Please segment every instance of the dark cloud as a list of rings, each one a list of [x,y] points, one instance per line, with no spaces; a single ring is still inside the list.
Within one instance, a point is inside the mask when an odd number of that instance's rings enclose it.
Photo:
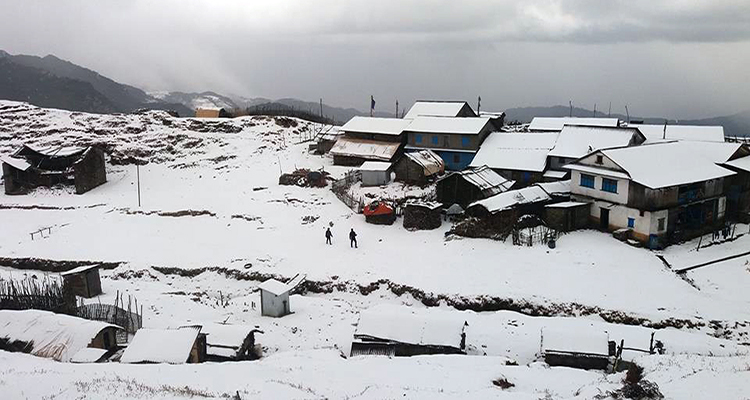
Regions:
[[[747,96],[750,74],[745,67],[750,61],[750,1],[640,0],[491,1],[319,0],[214,0],[210,1],[26,0],[6,3],[0,16],[0,47],[12,53],[54,54],[91,68],[118,80],[154,90],[211,90],[248,96],[323,98],[329,103],[366,109],[370,93],[385,107],[399,98],[402,105],[417,98],[474,98],[481,93],[484,106],[498,109],[521,105],[565,104],[571,99],[582,107],[612,103],[620,112],[625,103],[644,114],[684,117],[727,113],[750,107]]]

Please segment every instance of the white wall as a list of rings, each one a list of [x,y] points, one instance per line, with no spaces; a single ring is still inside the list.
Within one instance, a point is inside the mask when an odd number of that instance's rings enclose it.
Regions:
[[[662,234],[666,233],[668,222],[668,210],[661,210],[652,212],[644,211],[641,216],[641,210],[630,208],[626,206],[603,201],[594,201],[591,208],[591,217],[600,218],[600,208],[606,208],[610,210],[609,217],[609,225],[615,229],[624,228],[628,228],[628,218],[634,218],[634,226],[633,231],[646,237],[652,234]],[[658,230],[658,218],[665,218],[663,230]]]
[[[624,179],[609,178],[617,181],[617,193],[612,193],[601,190],[603,179],[603,177],[593,174],[588,174],[594,176],[595,180],[594,189],[580,186],[581,172],[573,170],[571,173],[571,193],[608,201],[614,203],[626,205],[628,201],[629,181]]]

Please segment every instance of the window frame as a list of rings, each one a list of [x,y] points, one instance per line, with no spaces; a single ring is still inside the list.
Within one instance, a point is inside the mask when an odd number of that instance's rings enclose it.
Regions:
[[[601,190],[605,192],[610,193],[617,194],[618,192],[618,180],[613,179],[604,177],[602,179]]]
[[[436,146],[440,145],[439,144],[439,139],[438,135],[433,135],[432,138],[432,144]]]
[[[631,217],[628,217],[627,220],[627,227],[630,228],[634,229],[635,227],[635,218]]]
[[[595,189],[596,177],[592,175],[581,173],[580,176],[579,186],[591,189]],[[591,186],[584,184],[584,179],[585,177],[588,182],[589,177],[591,181]]]
[[[595,158],[595,163],[599,165],[603,165],[603,155],[596,155]]]
[[[423,140],[422,134],[415,134],[415,143],[421,144]]]
[[[461,138],[461,144],[463,145],[461,146],[466,148],[471,147],[471,139],[469,136],[463,135]]]

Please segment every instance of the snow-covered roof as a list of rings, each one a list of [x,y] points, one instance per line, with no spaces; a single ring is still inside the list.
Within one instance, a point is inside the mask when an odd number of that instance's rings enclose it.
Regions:
[[[544,178],[560,179],[564,178],[567,173],[567,171],[547,170],[543,175]]]
[[[236,356],[238,351],[247,337],[249,336],[255,327],[244,325],[230,325],[224,324],[212,323],[202,325],[201,333],[206,333],[207,354],[225,357],[232,357]]]
[[[392,164],[388,162],[376,161],[365,161],[359,168],[359,170],[364,171],[377,171],[381,172],[389,170],[392,166]]]
[[[0,160],[1,161],[19,170],[24,171],[25,171],[31,167],[31,164],[30,164],[25,160],[17,158],[9,157],[2,157]]]
[[[332,147],[329,153],[333,155],[356,157],[373,160],[390,161],[398,150],[401,144],[397,142],[387,142],[340,137]]]
[[[120,361],[123,363],[158,363],[183,364],[187,362],[194,344],[200,332],[200,328],[190,327],[176,329],[160,329],[142,328],[137,331],[132,341],[125,350]]]
[[[258,286],[261,290],[269,292],[277,296],[281,295],[288,292],[292,289],[289,285],[278,281],[272,278],[267,280],[263,282]]]
[[[527,204],[550,201],[553,195],[565,194],[570,192],[570,180],[566,181],[554,182],[536,184],[520,189],[507,191],[472,203],[469,207],[481,206],[491,213],[496,213],[523,204]]]
[[[105,349],[95,348],[88,348],[88,347],[80,350],[72,356],[70,362],[75,363],[95,363],[102,359],[102,357],[109,351]]]
[[[50,157],[65,157],[74,155],[79,153],[83,153],[87,149],[86,147],[72,146],[41,146],[25,144],[24,147],[29,149],[42,155]]]
[[[431,150],[419,150],[405,153],[405,156],[422,167],[426,176],[437,174],[444,170],[444,160],[434,152]]]
[[[457,117],[462,109],[468,103],[461,101],[457,101],[453,102],[449,101],[417,101],[410,109],[404,117],[404,119],[413,119],[420,116]]]
[[[92,264],[94,265],[84,265],[61,273],[62,276],[70,275],[75,274],[89,270],[96,268],[100,265],[97,264]]]
[[[593,118],[571,117],[534,117],[528,127],[529,131],[561,131],[565,125],[582,125],[591,126],[616,127],[620,124],[618,118]]]
[[[542,331],[542,348],[543,352],[551,352],[574,353],[596,355],[609,356],[609,337],[607,333],[603,331],[584,331],[580,329],[568,330],[545,328]]]
[[[430,210],[435,210],[440,208],[444,205],[442,203],[431,201],[427,201],[411,200],[413,201],[408,201],[404,204],[407,206],[411,206],[420,207],[426,208]]]
[[[494,169],[505,169],[512,170],[542,172],[545,168],[548,153],[555,145],[559,134],[555,132],[531,133],[517,133],[493,132],[486,138],[469,166],[477,166],[486,165]]]
[[[654,189],[698,182],[734,175],[734,172],[716,165],[715,156],[712,152],[703,152],[697,147],[692,145],[688,142],[671,142],[665,143],[613,149],[607,149],[600,151],[624,170],[632,180],[647,187]]]
[[[750,156],[746,156],[744,157],[738,158],[734,160],[729,161],[725,163],[726,165],[748,172],[750,172]]]
[[[489,122],[491,118],[483,117],[417,117],[413,121],[405,130],[410,132],[425,133],[460,134],[472,135],[479,134]]]
[[[480,166],[482,167],[455,172],[445,176],[443,180],[455,174],[461,175],[465,180],[473,185],[488,196],[506,191],[516,182],[507,179],[486,166]]]
[[[585,126],[566,125],[561,131],[554,147],[549,153],[550,156],[573,158],[578,158],[599,149],[613,147],[626,146],[630,144],[633,137],[640,134],[636,128],[616,128]]]
[[[448,346],[460,349],[465,320],[459,316],[435,310],[416,310],[410,307],[405,307],[386,305],[381,305],[362,311],[355,333],[355,338],[367,337],[409,344],[432,346]]]
[[[743,146],[741,143],[719,142],[707,142],[687,141],[683,141],[679,144],[681,146],[702,154],[709,159],[716,163],[725,163]]]
[[[118,328],[120,327],[102,322],[88,320],[66,315],[52,313],[48,311],[34,310],[17,311],[13,310],[0,310],[0,338],[31,343],[32,347],[31,354],[42,357],[52,358],[58,361],[68,362],[77,353],[88,346],[95,337],[103,330],[110,327]]]
[[[370,133],[399,136],[403,131],[412,121],[407,119],[393,118],[385,118],[369,117],[355,116],[342,126],[341,130],[345,132]]]
[[[565,201],[567,202],[563,202],[546,205],[545,208],[569,208],[588,205],[591,203],[572,201]]]
[[[698,141],[705,142],[724,142],[725,138],[723,126],[702,126],[680,125],[667,125],[665,135],[665,125],[634,124],[628,124],[629,127],[637,127],[648,140],[662,140],[660,139],[675,140]]]

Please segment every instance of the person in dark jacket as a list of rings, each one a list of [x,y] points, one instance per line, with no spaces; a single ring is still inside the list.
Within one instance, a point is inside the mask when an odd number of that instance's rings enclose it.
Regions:
[[[357,248],[357,241],[356,237],[357,235],[353,228],[352,228],[349,234],[350,242],[350,247]]]
[[[328,227],[325,233],[326,240],[326,244],[332,245],[332,236],[333,236],[331,231]]]

